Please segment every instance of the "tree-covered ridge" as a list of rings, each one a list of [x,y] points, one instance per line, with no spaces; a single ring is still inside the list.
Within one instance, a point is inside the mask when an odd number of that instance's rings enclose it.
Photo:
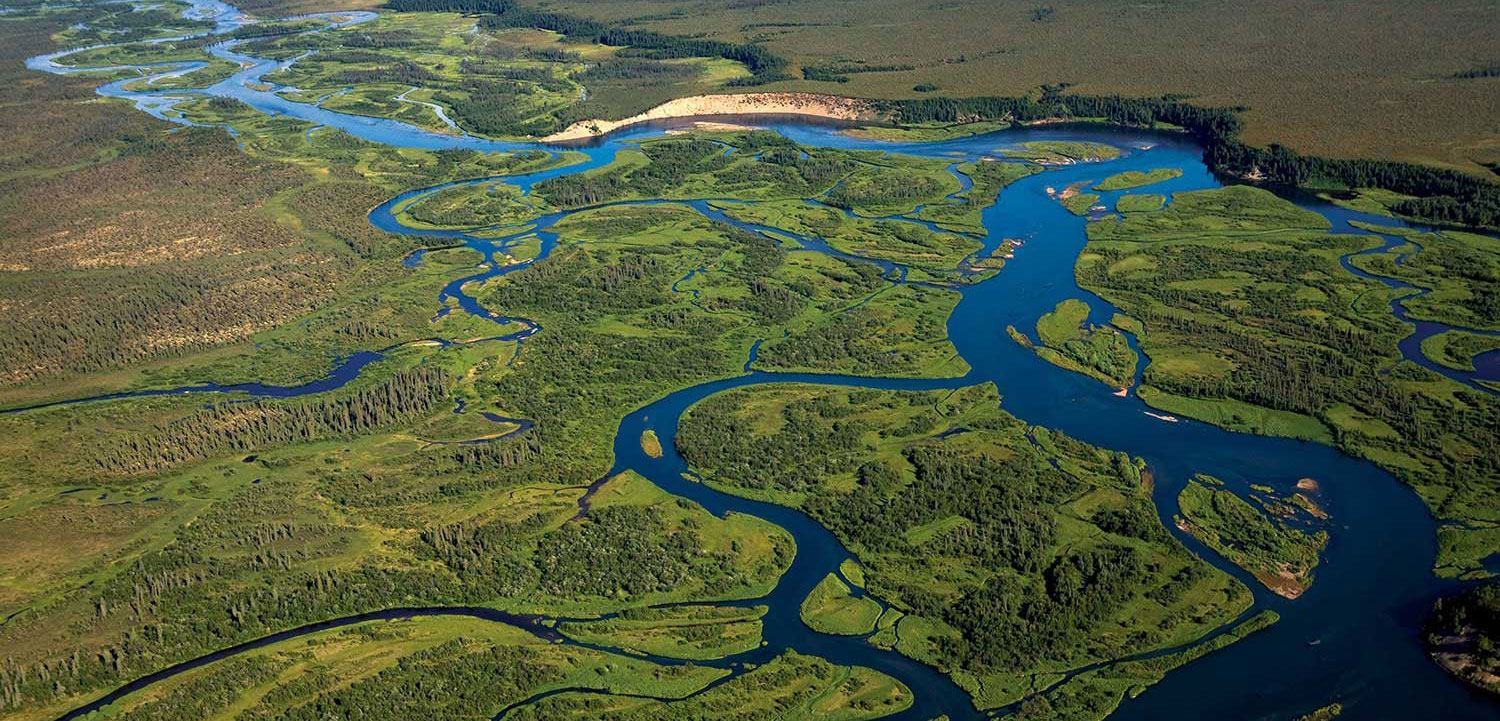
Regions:
[[[995,408],[995,393],[988,387],[925,393],[790,386],[723,393],[694,406],[681,422],[676,441],[685,458],[717,488],[800,507],[832,530],[859,557],[870,592],[905,615],[896,623],[897,650],[950,671],[986,707],[1007,703],[1025,694],[1029,674],[1063,669],[1193,639],[1248,606],[1246,589],[1192,557],[1168,535],[1155,512],[1135,461],[1020,422]]]
[[[156,472],[202,459],[276,446],[334,437],[353,438],[390,425],[432,415],[448,397],[452,379],[445,369],[435,366],[418,366],[399,371],[384,381],[340,397],[301,402],[259,401],[217,404],[159,426],[119,444],[106,446],[93,460],[101,475],[136,475]]]
[[[1074,268],[1080,283],[1141,322],[1140,344],[1150,359],[1140,397],[1167,412],[1200,418],[1234,429],[1322,440],[1381,464],[1417,489],[1438,516],[1479,522],[1441,527],[1438,572],[1457,575],[1474,571],[1493,546],[1494,531],[1487,525],[1500,514],[1489,490],[1497,483],[1500,418],[1494,395],[1452,381],[1401,358],[1396,344],[1410,329],[1390,317],[1388,301],[1400,292],[1351,274],[1340,263],[1341,257],[1379,246],[1379,237],[1325,233],[1326,221],[1266,192],[1243,186],[1178,194],[1165,210],[1090,223],[1089,242]],[[1462,233],[1431,240],[1435,259],[1419,260],[1422,250],[1410,257],[1412,269],[1397,271],[1382,258],[1353,257],[1352,263],[1428,281],[1432,264],[1461,253],[1483,255]],[[1471,321],[1482,296],[1458,289],[1412,308],[1460,322]]]

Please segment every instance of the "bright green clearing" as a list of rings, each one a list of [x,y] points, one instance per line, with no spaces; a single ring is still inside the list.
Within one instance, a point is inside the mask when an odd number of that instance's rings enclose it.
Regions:
[[[766,609],[762,606],[747,608],[735,607],[684,606],[655,609],[628,609],[615,618],[601,621],[562,623],[558,629],[569,638],[586,643],[620,648],[636,653],[694,660],[716,659],[749,651],[761,645],[761,619]]]
[[[1133,189],[1183,176],[1183,171],[1175,168],[1163,168],[1146,171],[1126,171],[1113,175],[1094,185],[1094,190],[1107,191]]]
[[[1030,141],[1022,143],[1016,148],[996,150],[996,152],[1006,157],[1021,159],[1044,164],[1069,164],[1079,162],[1093,162],[1118,158],[1121,152],[1119,148],[1102,143],[1083,141]]]
[[[882,611],[878,603],[866,597],[853,597],[851,588],[835,575],[830,573],[818,584],[803,602],[800,609],[800,616],[807,626],[818,632],[839,635],[863,635],[873,631]]]
[[[1167,199],[1165,195],[1155,194],[1128,194],[1120,197],[1116,202],[1116,211],[1123,213],[1157,211],[1164,207]]]

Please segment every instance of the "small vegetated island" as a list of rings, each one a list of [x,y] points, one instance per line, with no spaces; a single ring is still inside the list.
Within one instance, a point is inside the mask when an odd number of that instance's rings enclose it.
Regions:
[[[1097,325],[1088,323],[1089,305],[1081,300],[1069,299],[1058,304],[1055,309],[1038,319],[1035,329],[1041,345],[1036,344],[1024,333],[1011,326],[1007,327],[1008,334],[1019,343],[1034,350],[1044,359],[1063,368],[1088,375],[1119,389],[1127,389],[1132,383],[1139,358],[1120,331],[1108,325]]]
[[[1183,176],[1182,170],[1173,168],[1160,168],[1147,171],[1126,171],[1109,177],[1094,186],[1094,190],[1109,191],[1133,189],[1161,182]]]
[[[1208,476],[1199,476],[1186,486],[1179,497],[1178,526],[1251,573],[1271,590],[1289,598],[1298,598],[1312,583],[1312,574],[1319,561],[1318,555],[1327,541],[1327,531],[1310,532],[1290,525],[1298,519],[1298,508],[1284,503],[1271,504],[1259,496],[1255,499],[1266,508],[1264,512],[1229,490],[1221,488],[1223,482]],[[1268,519],[1266,510],[1279,517]]]
[[[1371,539],[1369,527],[1328,523],[1352,489],[1344,478],[1255,472],[1268,436],[1302,439],[1372,483],[1406,483],[1427,505],[1392,506],[1415,548],[1439,540],[1411,577],[1487,578],[1500,540],[1499,406],[1500,258],[1495,188],[1468,175],[1390,163],[1325,160],[1241,144],[1235,113],[1164,98],[1087,97],[1050,85],[1029,96],[868,101],[784,91],[785,84],[914,69],[858,62],[796,67],[765,44],[690,37],[504,0],[396,0],[378,9],[260,1],[238,9],[169,0],[156,3],[28,3],[0,12],[0,74],[26,93],[0,115],[17,140],[3,165],[0,400],[0,719],[571,719],[876,719],[904,712],[926,718],[1100,719],[1145,693],[1177,694],[1170,671],[1277,622],[1234,568],[1313,613],[1358,612],[1319,605],[1318,590],[1359,559],[1321,565],[1330,547]],[[1495,584],[1439,601],[1426,633],[1433,659],[1462,679],[1494,689]],[[863,129],[718,124],[657,131],[633,122],[729,106],[872,122]],[[1374,213],[1346,223],[1264,189],[1210,181],[1207,170],[1334,189],[1333,201]],[[1155,476],[1171,433],[1213,431],[1188,419],[1235,431],[1240,447],[1171,449],[1187,473]],[[1027,421],[1050,386],[1074,388],[1119,434],[1064,414]],[[1051,123],[1070,118],[1192,134],[1135,141]],[[574,148],[512,141],[620,128],[626,133]],[[1224,678],[1232,698],[1265,697]],[[714,94],[750,88],[756,96],[717,102]],[[1024,138],[991,131],[1032,124]]]

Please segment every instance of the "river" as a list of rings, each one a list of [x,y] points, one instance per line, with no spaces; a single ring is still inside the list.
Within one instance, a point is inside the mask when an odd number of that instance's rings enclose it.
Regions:
[[[997,276],[956,291],[962,296],[947,325],[949,337],[972,369],[963,379],[905,380],[755,371],[677,391],[625,416],[615,437],[613,474],[631,470],[717,514],[739,511],[786,528],[797,544],[795,561],[771,594],[745,603],[767,605],[764,648],[711,664],[733,669],[791,648],[838,663],[870,667],[898,679],[915,693],[914,706],[893,718],[916,721],[946,714],[955,721],[985,717],[954,683],[928,666],[854,638],[817,634],[799,623],[798,607],[809,590],[850,555],[830,532],[796,510],[728,495],[683,477],[690,470],[673,446],[678,420],[692,404],[726,389],[786,381],[893,389],[939,389],[993,382],[1002,394],[1004,409],[1027,423],[1053,428],[1084,441],[1144,458],[1155,473],[1154,496],[1162,521],[1187,547],[1254,590],[1256,609],[1275,609],[1281,622],[1177,670],[1136,698],[1126,700],[1112,718],[1287,719],[1338,700],[1353,719],[1401,718],[1494,719],[1500,704],[1447,675],[1427,658],[1419,629],[1432,600],[1461,586],[1432,576],[1436,524],[1416,494],[1376,466],[1314,443],[1233,433],[1195,421],[1167,422],[1151,416],[1137,397],[1118,397],[1101,383],[1051,365],[1005,336],[1006,325],[1027,328],[1064,298],[1087,301],[1093,322],[1107,322],[1116,309],[1074,283],[1072,266],[1085,241],[1084,219],[1073,216],[1044,190],[1128,170],[1180,168],[1183,176],[1152,186],[1149,192],[1168,194],[1222,185],[1202,164],[1200,148],[1181,135],[1100,127],[1050,126],[1004,131],[937,143],[894,143],[850,138],[828,123],[784,118],[737,118],[812,146],[870,149],[965,161],[1029,140],[1085,140],[1109,143],[1126,151],[1116,160],[1058,167],[1013,183],[984,214],[986,253],[1008,237],[1026,242]],[[1282,599],[1172,525],[1177,495],[1193,473],[1209,473],[1242,491],[1252,482],[1289,494],[1300,477],[1316,478],[1336,525],[1312,588],[1296,601]],[[239,40],[210,45],[212,55],[244,64],[233,76],[202,91],[133,92],[123,87],[142,78],[107,83],[98,90],[172,122],[184,122],[167,112],[180,99],[209,95],[238,99],[265,113],[295,117],[400,148],[506,150],[549,147],[432,132],[393,121],[348,115],[283,98],[260,77],[286,64],[237,53]],[[203,385],[71,401],[100,401],[133,395],[205,392],[284,397],[332,390],[352,380],[382,353],[369,352],[338,360],[328,378],[299,387]],[[482,307],[462,285],[522,270],[529,264],[497,265],[441,289],[437,303],[498,322],[506,338],[518,340],[545,330],[529,320]],[[492,256],[519,238],[480,237],[459,231],[412,230],[395,221],[398,210],[432,189],[404,193],[370,212],[371,223],[386,231],[434,238],[434,245],[464,244]],[[581,150],[584,162],[503,180],[524,189],[541,180],[606,165],[629,139],[658,135],[663,125],[629,127]],[[1493,362],[1470,374],[1443,368],[1419,356],[1419,339],[1447,327],[1421,323],[1400,347],[1404,356],[1466,384],[1500,376]],[[291,631],[164,670],[120,690],[134,690],[215,659],[361,617]],[[1357,232],[1348,221],[1399,224],[1295,195],[1296,202],[1329,218],[1336,232]],[[213,33],[226,33],[248,21],[234,8],[216,0],[194,0],[192,14],[217,21]],[[472,615],[543,631],[531,620],[469,609],[426,609],[419,612]],[[65,51],[32,58],[27,65],[47,72],[70,72]],[[542,240],[541,258],[556,245],[550,228],[565,212],[527,223]],[[178,63],[138,67],[147,78],[189,72],[198,65]],[[638,441],[645,430],[655,431],[666,451],[660,459],[646,456]],[[369,21],[374,13],[315,14],[343,25]],[[700,200],[683,204],[718,220],[732,222]],[[119,693],[69,713],[69,719],[99,707]],[[817,239],[804,239],[814,252],[833,252]],[[417,612],[398,609],[371,615],[382,618]],[[1102,203],[1112,206],[1118,192],[1104,192]],[[1391,311],[1404,321],[1406,312],[1397,300]]]

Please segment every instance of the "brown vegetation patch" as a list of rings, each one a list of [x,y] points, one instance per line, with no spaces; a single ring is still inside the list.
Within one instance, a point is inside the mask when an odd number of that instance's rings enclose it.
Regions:
[[[306,173],[297,167],[248,159],[220,130],[193,130],[167,135],[158,131],[126,143],[121,159],[50,176],[15,177],[5,184],[6,193],[18,201],[0,207],[0,235],[14,264],[27,270],[0,276],[0,299],[14,332],[0,344],[0,384],[11,385],[138,362],[173,353],[233,343],[310,310],[331,298],[334,285],[353,267],[337,246],[312,242],[275,219],[264,207],[267,198],[307,181]]]
[[[0,545],[7,549],[0,557],[0,598],[25,596],[56,578],[59,573],[126,544],[133,535],[165,515],[170,506],[164,502],[94,505],[65,499],[16,516],[0,519]]]

